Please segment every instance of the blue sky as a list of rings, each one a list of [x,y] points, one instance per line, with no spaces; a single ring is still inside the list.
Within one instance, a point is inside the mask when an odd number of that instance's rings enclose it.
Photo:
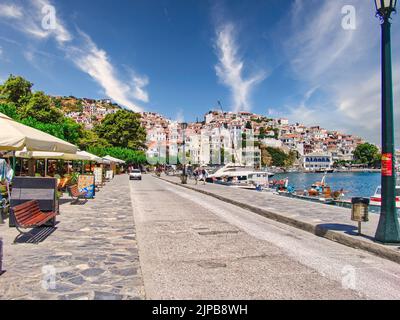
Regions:
[[[50,94],[97,98],[110,98],[124,106],[136,110],[157,111],[172,119],[192,121],[217,105],[217,100],[221,100],[226,110],[248,110],[274,117],[286,117],[295,123],[318,124],[330,129],[337,129],[356,134],[378,143],[380,127],[380,29],[378,19],[374,17],[374,5],[372,0],[286,0],[211,1],[201,0],[113,0],[80,1],[42,0],[0,0],[0,79],[4,80],[10,73],[24,76],[35,84],[34,90],[43,90]],[[399,124],[400,82],[400,15],[395,15],[393,21],[393,55],[396,119]],[[355,8],[355,29],[344,30],[341,21],[348,15],[341,11],[346,4]],[[55,7],[56,24],[50,28],[41,26],[50,5]]]

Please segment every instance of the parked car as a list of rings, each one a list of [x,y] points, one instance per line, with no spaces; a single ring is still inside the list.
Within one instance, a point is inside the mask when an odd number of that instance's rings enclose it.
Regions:
[[[130,180],[142,180],[142,175],[141,170],[137,169],[131,170],[133,171],[129,173]]]

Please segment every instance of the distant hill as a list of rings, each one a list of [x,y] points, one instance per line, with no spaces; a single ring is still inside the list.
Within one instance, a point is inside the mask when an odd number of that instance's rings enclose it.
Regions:
[[[53,103],[54,101],[55,106],[59,108],[66,114],[73,112],[84,112],[85,107],[95,106],[97,108],[104,108],[108,110],[118,110],[122,109],[122,107],[108,99],[101,99],[99,100],[87,98],[79,98],[72,96],[64,97],[59,96],[55,97],[52,97]]]

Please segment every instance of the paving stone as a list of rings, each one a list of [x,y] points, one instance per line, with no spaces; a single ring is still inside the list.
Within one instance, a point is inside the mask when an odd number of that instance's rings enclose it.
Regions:
[[[119,275],[123,276],[127,276],[136,275],[137,273],[137,269],[135,268],[127,268],[125,269],[119,269],[113,270],[113,273]]]
[[[58,218],[57,230],[38,246],[20,244],[16,246],[11,245],[17,233],[14,229],[10,229],[7,224],[0,225],[0,230],[4,243],[4,262],[7,272],[0,276],[0,293],[1,299],[39,299],[48,300],[57,299],[68,300],[91,299],[104,300],[126,299],[130,296],[144,298],[144,291],[143,282],[139,270],[135,224],[131,203],[129,181],[128,176],[120,175],[101,189],[96,199],[90,200],[83,205],[72,205],[65,203],[60,205],[61,214]],[[56,273],[56,289],[47,291],[42,289],[41,282],[47,275],[43,273],[43,266],[54,266]],[[143,297],[137,294],[128,294],[128,292],[142,292]],[[133,281],[133,276],[139,280]]]
[[[72,278],[67,281],[75,285],[79,285],[79,286],[85,283],[85,279],[83,277],[79,276]]]

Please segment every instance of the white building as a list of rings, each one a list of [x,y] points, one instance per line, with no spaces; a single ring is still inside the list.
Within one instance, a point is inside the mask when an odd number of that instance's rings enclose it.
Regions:
[[[327,154],[319,153],[312,153],[307,155],[303,156],[303,166],[306,171],[315,171],[328,170],[332,169],[333,163],[333,159],[331,154],[325,153]]]

